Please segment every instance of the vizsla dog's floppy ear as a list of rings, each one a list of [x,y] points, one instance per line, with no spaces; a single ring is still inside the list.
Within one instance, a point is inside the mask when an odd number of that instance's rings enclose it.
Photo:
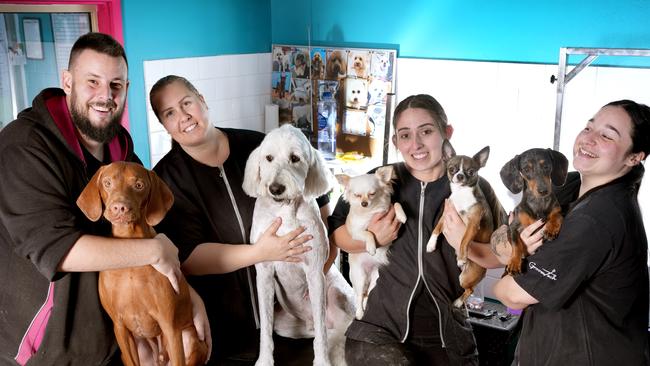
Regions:
[[[246,194],[252,197],[258,197],[258,190],[261,183],[260,166],[261,150],[259,146],[251,152],[247,160],[242,187]]]
[[[504,184],[511,192],[516,194],[522,191],[524,187],[524,182],[519,170],[520,157],[521,156],[517,155],[503,166],[500,172],[501,178]]]
[[[99,190],[100,184],[99,180],[102,172],[106,166],[102,166],[94,175],[81,193],[76,202],[78,206],[88,219],[94,222],[97,221],[101,217],[103,209],[101,194]]]
[[[145,218],[147,223],[152,226],[157,225],[161,221],[172,206],[174,201],[173,194],[166,184],[158,177],[156,173],[152,171],[148,171],[148,174],[150,182],[150,188],[149,195],[145,211]]]
[[[305,196],[310,197],[318,197],[326,193],[330,190],[331,185],[330,183],[332,174],[326,164],[322,156],[319,151],[312,147],[310,147],[311,151],[311,160],[308,168],[308,172],[305,181]]]
[[[551,149],[547,149],[548,154],[551,158],[553,168],[552,171],[551,178],[553,185],[557,186],[561,186],[565,183],[568,171],[568,161],[564,154],[557,151]]]

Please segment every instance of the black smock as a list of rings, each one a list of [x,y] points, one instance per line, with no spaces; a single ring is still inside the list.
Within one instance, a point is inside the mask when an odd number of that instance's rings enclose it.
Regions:
[[[445,199],[451,194],[448,179],[446,175],[433,182],[422,182],[413,177],[402,162],[394,165],[396,175],[392,200],[401,204],[408,219],[401,228],[397,238],[390,247],[388,253],[389,263],[379,269],[379,276],[376,286],[369,295],[365,314],[361,320],[354,320],[346,334],[347,338],[376,344],[403,343],[415,340],[421,345],[425,344],[445,348],[451,365],[465,365],[478,364],[475,340],[469,322],[463,313],[451,305],[463,292],[458,279],[460,272],[454,250],[442,236],[436,250],[431,253],[426,253],[426,244],[437,220],[442,214]],[[503,222],[505,214],[487,181],[480,179],[480,186],[492,208],[497,223]],[[340,199],[329,221],[330,234],[344,224],[349,210],[349,205]]]
[[[247,130],[220,128],[229,140],[230,153],[222,168],[208,166],[196,161],[183,150],[179,144],[173,143],[171,151],[154,167],[154,171],[170,186],[175,198],[173,206],[164,219],[156,228],[157,232],[165,233],[178,247],[180,262],[184,262],[198,245],[208,242],[228,244],[245,244],[250,242],[250,235],[255,199],[245,194],[242,187],[246,162],[250,154],[263,140],[265,134]],[[187,276],[188,281],[202,298],[205,304],[210,322],[213,344],[213,350],[209,365],[234,364],[240,361],[244,364],[253,363],[257,358],[259,347],[259,320],[254,265],[230,273],[198,276]],[[318,199],[319,207],[328,203],[328,195]],[[276,345],[276,349],[281,349],[282,345]],[[303,342],[295,342],[304,346]]]
[[[524,261],[525,273],[514,277],[517,284],[540,302],[525,309],[518,349],[519,365],[648,365],[648,297],[647,240],[637,198],[638,189],[644,170],[640,164],[624,176],[604,185],[593,189],[577,199],[580,183],[579,173],[571,173],[567,182],[558,192],[559,202],[569,209],[558,237],[548,242]]]

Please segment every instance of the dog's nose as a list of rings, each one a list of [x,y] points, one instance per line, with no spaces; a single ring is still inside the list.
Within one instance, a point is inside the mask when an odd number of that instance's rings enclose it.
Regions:
[[[545,188],[538,188],[538,191],[539,195],[543,195],[541,196],[547,195],[549,191],[548,190],[548,189],[544,187]]]
[[[276,196],[281,194],[285,191],[286,187],[284,185],[277,183],[272,183],[269,187],[269,191],[272,195]]]
[[[460,173],[458,174],[457,175],[457,180],[460,182],[464,182],[466,177],[465,176],[464,174]]]
[[[113,202],[109,207],[109,208],[113,214],[122,214],[126,213],[130,211],[130,209],[127,205],[122,202]]]
[[[368,202],[366,201],[362,201],[361,204],[362,207],[366,207],[368,206]]]

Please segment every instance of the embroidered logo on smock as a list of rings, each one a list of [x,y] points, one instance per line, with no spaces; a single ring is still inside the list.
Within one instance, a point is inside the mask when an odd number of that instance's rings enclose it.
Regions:
[[[529,262],[529,268],[534,270],[541,274],[543,276],[555,281],[557,279],[556,276],[556,271],[554,268],[552,271],[546,270],[547,269],[537,267],[536,263],[534,262]]]

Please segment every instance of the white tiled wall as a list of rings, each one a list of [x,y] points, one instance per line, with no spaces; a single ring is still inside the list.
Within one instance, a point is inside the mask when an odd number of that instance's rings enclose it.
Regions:
[[[204,97],[208,106],[211,122],[217,126],[224,127],[233,127],[264,131],[264,106],[270,103],[271,79],[271,64],[270,53],[248,54],[144,61],[144,70],[148,116],[147,117],[149,131],[151,163],[153,167],[170,148],[171,144],[170,138],[154,114],[148,101],[148,94],[155,82],[166,75],[173,74],[185,77],[191,82]]]
[[[454,129],[454,135],[450,140],[459,154],[473,155],[485,145],[490,145],[490,156],[486,167],[481,170],[481,175],[490,182],[505,209],[510,212],[521,197],[510,194],[501,182],[499,171],[504,164],[518,153],[532,147],[552,147],[553,141],[556,95],[556,84],[550,84],[550,76],[557,73],[557,65],[493,63],[398,58],[397,103],[411,94],[426,93],[435,97],[443,106]],[[650,69],[639,69],[592,67],[584,70],[568,83],[565,93],[560,149],[572,162],[571,151],[575,137],[578,132],[601,106],[613,100],[630,99],[650,105]],[[647,176],[638,195],[644,216],[646,231],[650,231],[650,180]],[[493,283],[501,277],[502,270],[490,270],[477,292],[492,296]],[[394,151],[389,155],[394,160],[399,159]]]

